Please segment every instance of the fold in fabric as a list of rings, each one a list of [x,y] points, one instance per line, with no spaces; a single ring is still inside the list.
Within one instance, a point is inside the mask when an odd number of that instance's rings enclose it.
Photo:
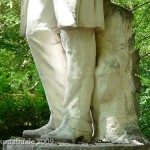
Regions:
[[[60,28],[78,27],[95,28],[104,29],[104,19],[103,4],[103,0],[53,0],[54,4],[54,8],[57,21],[59,29]]]
[[[103,29],[105,28],[103,6],[103,0],[53,0],[54,4],[54,10],[50,10],[50,12],[53,11],[55,11],[51,13],[55,13],[57,21],[57,24],[58,28],[64,29],[66,28],[83,27],[90,28]],[[23,36],[25,35],[27,22],[27,15],[28,1],[31,1],[29,0],[21,0],[21,17],[20,22],[21,20],[20,29],[20,35]]]
[[[78,26],[76,24],[75,18],[74,18],[72,13],[69,8],[65,0],[53,0],[54,6],[55,14],[57,21],[57,25],[59,28],[68,27],[74,27]]]

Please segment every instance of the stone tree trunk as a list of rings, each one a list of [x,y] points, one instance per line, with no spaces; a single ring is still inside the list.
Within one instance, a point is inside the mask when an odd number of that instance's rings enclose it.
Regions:
[[[123,8],[113,4],[105,1],[104,7],[105,11],[105,31],[97,31],[96,35],[97,51],[97,61],[95,75],[95,89],[94,89],[92,105],[91,107],[93,115],[95,132],[94,137],[97,140],[101,140],[109,142],[117,143],[142,142],[146,140],[142,137],[139,129],[137,125],[137,120],[136,109],[134,100],[134,96],[135,90],[133,81],[132,76],[132,60],[133,46],[132,29],[131,31],[132,25],[133,17],[132,13]]]

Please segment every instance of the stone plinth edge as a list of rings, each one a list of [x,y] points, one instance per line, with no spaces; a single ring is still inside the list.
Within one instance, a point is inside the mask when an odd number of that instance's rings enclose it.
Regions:
[[[119,144],[103,143],[99,143],[87,144],[89,143],[78,144],[60,143],[40,143],[35,143],[35,141],[15,140],[6,140],[8,141],[4,141],[3,146],[3,150],[150,150],[150,144],[143,145],[129,144]]]

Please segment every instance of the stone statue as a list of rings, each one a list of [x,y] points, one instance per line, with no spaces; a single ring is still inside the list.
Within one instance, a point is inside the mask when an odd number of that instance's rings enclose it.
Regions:
[[[23,137],[28,138],[37,138],[52,139],[63,142],[70,141],[75,141],[79,138],[89,141],[93,138],[95,140],[101,140],[106,142],[119,143],[146,142],[146,140],[142,137],[137,124],[137,116],[135,111],[134,98],[134,87],[131,74],[132,68],[132,61],[131,57],[133,48],[132,47],[132,31],[131,33],[132,14],[126,10],[111,3],[110,0],[105,0],[103,5],[103,0],[21,0],[21,36],[27,35],[26,36],[44,88],[51,114],[49,121],[45,126],[35,130],[27,130],[23,132]],[[94,132],[92,126],[92,122],[94,127]],[[93,132],[95,136],[91,136]]]

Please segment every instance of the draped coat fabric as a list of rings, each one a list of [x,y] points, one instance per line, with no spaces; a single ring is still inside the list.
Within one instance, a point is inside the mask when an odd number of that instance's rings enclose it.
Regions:
[[[81,27],[93,28],[104,29],[104,21],[103,4],[103,0],[53,0],[54,5],[54,9],[57,21],[58,28],[62,28]],[[20,33],[21,35],[25,35],[26,28],[27,24],[27,12],[28,4],[29,0],[21,0],[21,24]],[[51,10],[50,11],[51,13]]]

